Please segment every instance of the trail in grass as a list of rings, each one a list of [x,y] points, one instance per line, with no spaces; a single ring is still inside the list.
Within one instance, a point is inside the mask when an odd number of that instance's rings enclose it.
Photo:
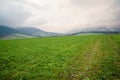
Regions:
[[[95,42],[91,43],[87,48],[86,46],[86,49],[82,55],[79,55],[74,58],[75,60],[76,61],[72,64],[75,64],[70,66],[71,73],[68,74],[68,78],[72,80],[75,79],[75,80],[90,79],[88,78],[94,79],[94,76],[96,79],[95,74],[96,76],[97,72],[99,69],[100,64],[98,63],[100,63],[103,56],[101,53],[100,47],[101,39],[96,39]]]
[[[100,64],[103,57],[103,54],[102,54],[100,49],[101,39],[97,39],[95,43],[94,41],[93,45],[90,45],[88,48],[85,52],[85,53],[82,58],[84,59],[81,60],[80,71],[81,73],[79,74],[83,77],[80,78],[85,79],[93,79],[91,80],[96,79],[98,72],[100,69],[100,65],[102,64]]]
[[[96,39],[92,44],[87,47],[85,48],[87,48],[83,54],[81,55],[77,54],[79,55],[75,57],[75,61],[74,61],[73,65],[70,66],[70,73],[68,73],[68,79],[73,80],[119,80],[120,78],[120,74],[119,76],[120,71],[119,66],[120,68],[120,49],[119,45],[115,42],[115,38],[114,38],[109,35],[105,36],[104,34],[104,36],[100,36],[100,38]]]
[[[108,36],[107,36],[103,39],[102,48],[104,54],[104,58],[102,64],[102,68],[101,68],[103,73],[101,74],[103,79],[106,80],[119,80],[120,78],[120,46],[119,45],[120,43],[115,41],[119,41],[119,38],[114,38],[116,37],[120,37],[118,35],[114,36],[116,35],[110,35]]]
[[[94,35],[86,36],[76,36],[58,37],[52,38],[54,37],[48,38],[33,39],[17,40],[12,40],[0,41],[0,80],[51,80],[119,80],[120,78],[120,36],[116,35]]]

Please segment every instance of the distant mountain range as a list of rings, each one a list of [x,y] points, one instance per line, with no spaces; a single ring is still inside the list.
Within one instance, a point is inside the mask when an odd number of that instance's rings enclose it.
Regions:
[[[1,25],[0,26],[0,38],[12,38],[10,37],[15,38],[20,38],[31,37],[29,38],[36,37],[42,37],[53,36],[57,36],[62,34],[56,33],[48,32],[35,28],[31,27],[17,28],[12,28],[7,26]]]
[[[0,25],[0,39],[9,39],[24,38],[30,38],[41,37],[56,36],[61,36],[65,35],[63,36],[72,35],[82,34],[89,33],[97,33],[112,34],[119,34],[120,32],[120,27],[111,27],[113,28],[105,27],[101,27],[87,28],[82,29],[78,30],[70,31],[72,32],[64,34],[49,32],[47,32],[36,28],[30,27],[15,28],[12,28],[8,26]]]
[[[94,27],[90,28],[85,28],[72,31],[68,34],[73,35],[80,34],[91,33],[96,33],[109,34],[120,34],[120,27],[109,27],[111,28],[107,27]]]

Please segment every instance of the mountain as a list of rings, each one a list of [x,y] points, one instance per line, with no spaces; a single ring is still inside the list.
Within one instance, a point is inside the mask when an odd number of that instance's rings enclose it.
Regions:
[[[56,36],[60,34],[57,33],[47,32],[36,28],[30,27],[26,27],[28,28],[17,28],[17,32],[18,31],[23,34],[34,36],[38,37],[51,36]]]
[[[4,39],[9,38],[27,38],[40,37],[53,36],[57,36],[61,34],[56,33],[48,32],[35,28],[30,27],[24,28],[12,28],[7,26],[1,25],[0,26],[0,38],[6,38]]]
[[[4,37],[5,36],[14,34],[18,33],[18,31],[12,28],[2,25],[0,27],[0,37]]]
[[[81,34],[88,33],[98,33],[111,34],[119,34],[120,32],[120,27],[116,26],[118,27],[107,27],[102,26],[98,27],[84,28],[79,30],[78,28],[78,30],[74,30],[69,33],[69,35]]]
[[[29,38],[40,37],[55,36],[72,35],[80,34],[89,33],[97,33],[112,34],[116,34],[120,33],[120,27],[111,27],[113,28],[105,27],[99,27],[89,28],[85,28],[78,30],[80,29],[69,32],[71,33],[66,34],[62,34],[50,32],[47,32],[36,28],[30,27],[15,28],[10,27],[8,26],[0,25],[0,39],[9,39],[24,38]]]

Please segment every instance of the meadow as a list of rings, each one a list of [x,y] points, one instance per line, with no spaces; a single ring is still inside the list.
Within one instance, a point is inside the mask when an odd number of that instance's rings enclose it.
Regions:
[[[120,35],[118,34],[113,34],[109,35],[105,34],[89,35],[90,34],[86,35],[67,36],[55,37],[38,38],[26,39],[6,40],[0,40],[0,80],[120,80]]]

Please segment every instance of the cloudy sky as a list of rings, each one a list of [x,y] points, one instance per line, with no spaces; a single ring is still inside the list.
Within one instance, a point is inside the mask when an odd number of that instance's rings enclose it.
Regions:
[[[110,27],[119,26],[120,24],[120,0],[0,0],[0,25],[4,25],[16,27],[34,27],[39,28],[46,31],[55,32],[67,32],[84,28],[93,27],[98,27],[103,26]]]

